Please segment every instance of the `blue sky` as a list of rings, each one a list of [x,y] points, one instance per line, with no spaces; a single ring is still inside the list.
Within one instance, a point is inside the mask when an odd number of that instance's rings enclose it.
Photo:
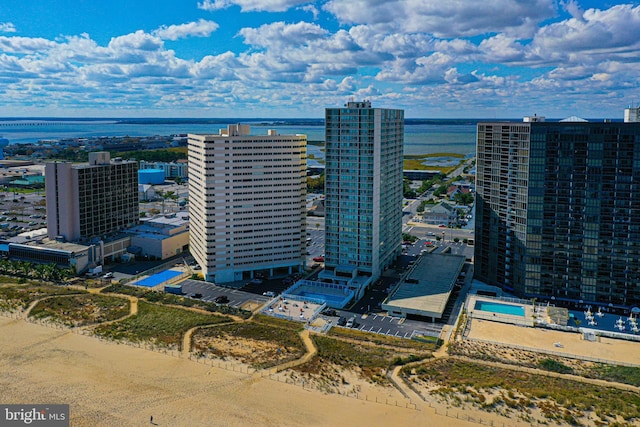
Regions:
[[[321,1],[279,0],[0,0],[0,116],[131,117],[323,117],[325,107],[339,106],[348,100],[370,99],[374,106],[405,109],[406,118],[513,117],[535,114],[558,118],[574,115],[591,118],[621,118],[625,107],[640,104],[640,1],[591,0],[329,0]]]

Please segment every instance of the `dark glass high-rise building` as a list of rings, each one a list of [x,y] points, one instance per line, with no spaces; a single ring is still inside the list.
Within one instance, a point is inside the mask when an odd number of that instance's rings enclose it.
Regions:
[[[640,123],[585,122],[575,118],[571,121],[549,122],[534,116],[523,122],[478,123],[477,132],[477,182],[475,274],[478,279],[522,296],[623,307],[640,306]]]
[[[118,159],[111,160],[109,152],[91,152],[89,156],[89,163],[75,164],[64,162],[48,162],[45,167],[45,175],[48,237],[52,240],[62,236],[69,241],[90,241],[94,238],[103,238],[107,235],[119,232],[136,224],[139,218],[138,171],[137,162]]]

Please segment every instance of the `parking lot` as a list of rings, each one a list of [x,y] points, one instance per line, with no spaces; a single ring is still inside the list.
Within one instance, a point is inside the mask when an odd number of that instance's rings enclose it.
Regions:
[[[335,310],[336,315],[332,316],[321,314],[322,317],[336,327],[348,327],[347,323],[349,319],[354,319],[354,324],[350,328],[368,332],[376,333],[403,338],[411,338],[414,334],[438,337],[442,330],[444,324],[434,324],[413,320],[396,317],[388,316],[384,314],[359,314],[344,310]]]
[[[6,190],[0,193],[0,237],[4,238],[13,237],[20,233],[42,228],[46,228],[46,206],[44,190],[38,192],[28,193],[16,193],[12,191]]]
[[[193,296],[197,294],[202,295],[198,299],[208,302],[215,302],[216,298],[224,295],[228,300],[227,305],[238,308],[243,308],[248,309],[249,306],[254,309],[268,302],[272,298],[236,289],[217,286],[211,283],[202,281],[188,279],[182,282],[181,281],[183,293],[187,296]]]

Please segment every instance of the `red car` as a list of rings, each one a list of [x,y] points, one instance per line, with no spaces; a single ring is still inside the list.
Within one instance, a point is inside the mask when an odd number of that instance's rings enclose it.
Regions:
[[[324,257],[322,256],[318,256],[320,257],[315,257],[314,256],[313,261],[318,262],[324,262]]]

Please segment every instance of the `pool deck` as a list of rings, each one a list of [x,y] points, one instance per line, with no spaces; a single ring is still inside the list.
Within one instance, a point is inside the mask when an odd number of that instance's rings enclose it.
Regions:
[[[482,319],[491,321],[516,325],[533,327],[535,324],[534,310],[533,306],[525,303],[505,301],[484,296],[474,295],[470,295],[467,300],[466,307],[470,317],[476,319]],[[496,313],[477,309],[475,308],[478,301],[483,301],[488,303],[512,305],[523,307],[524,311],[524,316],[500,313]]]
[[[531,328],[490,321],[475,318],[471,319],[469,332],[466,338],[525,349],[536,350],[578,358],[598,359],[604,362],[624,363],[640,366],[640,342],[628,341],[603,337],[596,341],[589,341],[584,339],[581,333],[558,331],[541,328]]]
[[[288,298],[277,297],[270,301],[262,310],[262,314],[268,315],[295,321],[306,322],[312,321],[317,315],[320,309],[321,305],[300,299],[294,299],[289,296]]]

